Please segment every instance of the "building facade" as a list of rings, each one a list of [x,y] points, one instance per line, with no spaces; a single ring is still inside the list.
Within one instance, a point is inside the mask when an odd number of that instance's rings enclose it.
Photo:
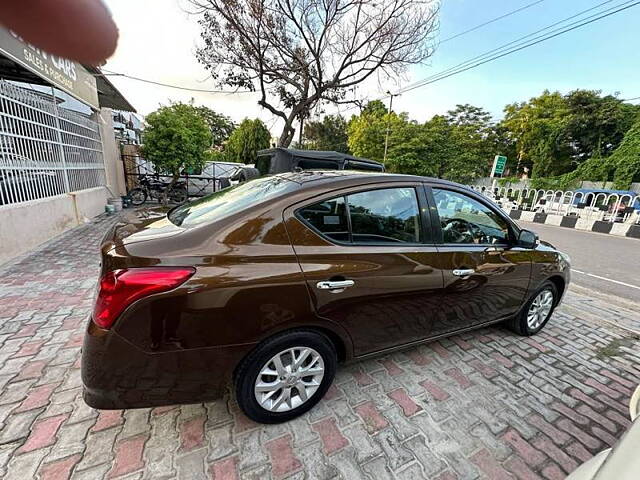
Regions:
[[[11,32],[0,28],[0,265],[63,232],[86,221],[103,212],[108,198],[126,194],[119,148],[114,133],[112,107],[122,110],[134,109],[97,69],[52,56],[23,42]]]

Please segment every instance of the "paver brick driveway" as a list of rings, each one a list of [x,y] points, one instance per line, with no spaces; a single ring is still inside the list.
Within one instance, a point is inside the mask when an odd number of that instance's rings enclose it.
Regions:
[[[638,342],[633,334],[599,321],[607,319],[637,326],[637,313],[571,293],[543,333],[526,340],[496,326],[375,359],[341,367],[325,399],[309,413],[287,424],[268,426],[254,424],[241,414],[232,398],[189,406],[121,411],[95,411],[82,403],[79,364],[80,346],[98,272],[97,243],[113,217],[107,217],[73,230],[21,260],[0,269],[0,477],[25,479],[108,478],[305,478],[388,479],[560,478],[598,451],[614,443],[628,425],[627,401],[640,378]]]

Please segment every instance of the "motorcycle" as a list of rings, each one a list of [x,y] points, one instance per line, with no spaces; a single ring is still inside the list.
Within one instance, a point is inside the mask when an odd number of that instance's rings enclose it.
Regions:
[[[170,182],[165,182],[157,179],[150,179],[145,175],[139,176],[139,187],[133,189],[128,193],[132,203],[135,207],[141,205],[149,199],[156,199],[162,203],[166,191],[166,196],[171,203],[181,204],[187,201],[188,197],[186,183],[183,181],[177,181],[169,190]]]

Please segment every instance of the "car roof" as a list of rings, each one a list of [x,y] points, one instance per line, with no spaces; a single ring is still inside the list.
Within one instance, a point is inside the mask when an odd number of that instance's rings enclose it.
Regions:
[[[258,156],[279,154],[288,157],[294,157],[315,159],[328,160],[340,160],[338,161],[350,160],[373,165],[382,166],[380,162],[343,153],[334,151],[302,150],[279,147],[267,149],[257,151]]]
[[[472,191],[469,187],[442,179],[412,175],[362,171],[340,170],[302,170],[304,171],[287,172],[274,175],[286,179],[292,182],[298,183],[301,187],[309,187],[325,183],[335,182],[336,183],[352,185],[381,182],[408,181],[424,182],[461,187]]]

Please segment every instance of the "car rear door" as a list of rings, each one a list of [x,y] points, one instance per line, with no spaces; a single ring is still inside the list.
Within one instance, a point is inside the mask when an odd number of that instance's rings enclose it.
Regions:
[[[516,313],[523,303],[531,274],[531,252],[515,245],[516,231],[511,221],[494,206],[480,195],[465,188],[447,185],[434,184],[425,188],[430,207],[432,228],[439,253],[437,268],[443,272],[444,284],[441,301],[444,320],[437,325],[440,330],[433,333],[445,333],[508,317]]]
[[[287,230],[306,280],[312,303],[318,315],[343,326],[351,334],[355,355],[362,355],[418,340],[429,336],[437,323],[439,308],[438,298],[443,285],[443,275],[438,266],[438,252],[432,242],[425,191],[420,183],[412,182],[403,183],[391,182],[386,184],[369,185],[333,192],[292,206],[284,212]]]

